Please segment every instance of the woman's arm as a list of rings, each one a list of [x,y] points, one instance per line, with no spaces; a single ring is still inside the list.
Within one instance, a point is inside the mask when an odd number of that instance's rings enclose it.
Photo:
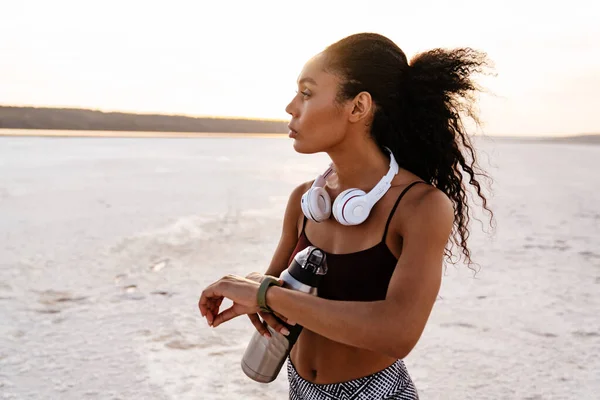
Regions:
[[[403,208],[407,217],[399,218],[392,231],[398,232],[403,238],[402,252],[390,282],[385,300],[372,302],[333,301],[278,287],[271,287],[267,292],[267,303],[270,308],[308,329],[334,341],[386,354],[398,358],[403,358],[412,350],[422,333],[438,293],[440,285],[444,250],[453,226],[453,207],[451,201],[440,191],[430,188],[419,199],[415,199],[414,206]],[[256,313],[258,309],[257,301],[258,283],[241,277],[227,276],[211,285],[203,291],[199,303],[200,311],[214,328],[238,315]],[[220,300],[225,296],[233,301],[233,306],[219,313]]]
[[[441,192],[435,189],[428,189],[420,199],[416,199],[414,207],[406,208],[408,217],[399,219],[397,232],[402,232],[403,242],[402,252],[390,282],[386,299],[382,301],[366,302],[333,301],[278,287],[271,287],[267,293],[267,304],[275,311],[295,321],[304,327],[334,341],[383,353],[398,358],[404,358],[416,344],[422,333],[440,288],[444,250],[453,226],[453,206],[449,199]]]
[[[284,215],[281,237],[265,275],[269,275],[277,277],[287,268],[289,259],[297,243],[299,233],[298,229],[302,214],[301,207],[301,197],[309,187],[309,183],[303,183],[295,188],[290,195],[286,207]]]
[[[292,192],[288,200],[285,211],[283,221],[282,231],[280,239],[269,266],[264,275],[260,273],[254,272],[246,276],[246,278],[260,282],[265,275],[269,275],[277,277],[288,267],[288,262],[298,241],[298,229],[302,214],[301,207],[301,197],[310,186],[310,183],[303,183],[295,188]],[[279,332],[285,334],[288,330],[281,322],[281,320],[289,323],[289,320],[279,315],[280,319],[275,318],[273,314],[259,312],[248,315],[255,328],[264,336],[271,337],[266,325]]]

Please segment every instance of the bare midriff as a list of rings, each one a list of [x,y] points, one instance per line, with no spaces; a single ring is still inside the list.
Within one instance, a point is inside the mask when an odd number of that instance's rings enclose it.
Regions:
[[[330,340],[309,330],[304,329],[291,351],[290,357],[293,364],[300,377],[309,382],[317,384],[324,384],[339,383],[371,375],[388,367],[396,361],[394,358],[375,352],[350,346]]]

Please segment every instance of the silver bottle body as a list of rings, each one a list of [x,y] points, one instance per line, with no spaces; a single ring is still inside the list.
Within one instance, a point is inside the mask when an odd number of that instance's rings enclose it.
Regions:
[[[247,347],[241,363],[242,369],[246,375],[257,382],[266,383],[274,381],[277,377],[291,349],[290,343],[287,337],[267,326],[272,338],[266,338],[257,331],[255,331]],[[284,287],[289,289],[296,290],[313,295],[317,295],[317,289],[298,281],[285,269],[280,276],[284,283]]]

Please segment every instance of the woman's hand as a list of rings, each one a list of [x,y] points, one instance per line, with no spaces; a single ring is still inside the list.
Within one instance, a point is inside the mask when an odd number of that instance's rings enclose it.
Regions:
[[[257,313],[247,315],[260,334],[266,337],[271,337],[267,325],[276,331],[287,336],[289,333],[288,329],[282,324],[282,321],[290,325],[295,325],[295,323],[290,321],[283,316],[277,313],[268,313],[260,311]],[[257,272],[251,272],[246,278],[257,282],[260,284],[265,277],[266,276]],[[278,281],[283,284],[282,280]]]
[[[232,275],[228,275],[210,285],[202,292],[199,302],[199,308],[202,316],[206,318],[209,325],[215,327],[242,314],[256,314],[259,309],[257,302],[257,295],[260,284],[254,280]],[[233,301],[233,305],[229,308],[219,313],[220,306],[224,297]]]

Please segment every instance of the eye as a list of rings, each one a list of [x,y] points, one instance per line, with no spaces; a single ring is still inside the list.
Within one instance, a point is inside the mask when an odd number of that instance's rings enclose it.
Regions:
[[[305,90],[303,91],[301,91],[300,94],[302,94],[304,98],[306,98],[310,96],[312,94],[309,91]],[[298,91],[295,92],[298,94]]]

